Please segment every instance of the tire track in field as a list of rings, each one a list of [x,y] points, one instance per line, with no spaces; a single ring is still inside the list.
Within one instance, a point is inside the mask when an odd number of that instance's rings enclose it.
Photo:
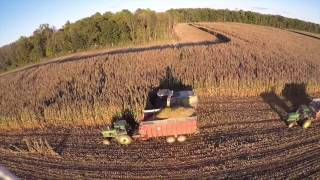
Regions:
[[[200,133],[189,137],[187,143],[167,145],[164,138],[155,139],[148,141],[138,141],[128,146],[122,146],[114,144],[106,147],[100,143],[101,139],[100,134],[91,130],[76,131],[67,133],[63,130],[52,131],[44,133],[35,133],[11,135],[0,134],[1,147],[16,143],[18,147],[23,147],[21,140],[24,136],[41,137],[46,137],[52,146],[58,145],[63,136],[70,136],[66,141],[61,158],[44,157],[37,155],[13,153],[9,151],[1,152],[1,162],[19,176],[29,179],[41,178],[45,179],[49,178],[58,179],[69,177],[69,179],[108,178],[125,179],[172,178],[194,178],[198,177],[217,178],[290,178],[319,177],[320,161],[319,152],[320,129],[319,123],[315,123],[310,129],[304,130],[300,127],[295,127],[291,129],[287,129],[283,122],[268,113],[268,106],[256,98],[227,99],[220,101],[214,98],[210,98],[201,103],[198,110],[200,115],[199,124],[201,124]],[[211,119],[214,117],[224,117],[224,119]]]

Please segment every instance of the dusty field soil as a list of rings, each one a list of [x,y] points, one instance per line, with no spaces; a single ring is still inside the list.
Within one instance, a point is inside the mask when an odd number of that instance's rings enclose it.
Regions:
[[[85,130],[74,129],[52,130],[45,132],[28,132],[21,134],[12,132],[0,134],[0,149],[9,149],[15,146],[23,149],[27,147],[21,142],[24,137],[39,137],[46,138],[49,142],[62,157],[58,158],[33,154],[15,153],[11,150],[1,150],[0,156],[1,162],[19,177],[25,179],[73,179],[112,178],[130,179],[169,178],[202,178],[206,177],[217,178],[249,178],[266,179],[275,178],[279,179],[290,178],[301,179],[305,177],[320,178],[320,123],[316,122],[309,130],[303,130],[299,125],[289,130],[285,124],[263,99],[259,97],[253,98],[223,98],[201,97],[198,109],[199,115],[199,127],[200,133],[189,137],[185,143],[167,144],[163,138],[146,141],[137,141],[127,147],[115,144],[107,146],[101,144],[102,139],[97,129]]]
[[[202,31],[195,27],[191,26],[188,24],[183,23],[181,24],[177,24],[175,27],[175,33],[178,37],[180,42],[191,42],[208,41],[212,41],[217,40],[217,37],[208,33],[204,31]]]

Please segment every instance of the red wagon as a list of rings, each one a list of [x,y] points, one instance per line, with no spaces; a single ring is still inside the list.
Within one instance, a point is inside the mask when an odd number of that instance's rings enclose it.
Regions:
[[[140,122],[137,129],[137,125],[129,125],[125,119],[119,119],[113,123],[113,127],[107,127],[107,129],[102,131],[102,135],[106,138],[103,142],[105,144],[110,144],[110,140],[114,139],[120,144],[124,144],[126,145],[131,143],[133,139],[142,140],[146,140],[151,138],[162,137],[166,137],[166,141],[169,143],[173,143],[177,140],[179,142],[183,142],[187,140],[187,135],[198,133],[197,126],[196,106],[198,102],[198,98],[193,91],[179,91],[175,92],[171,90],[167,89],[160,89],[157,94],[159,98],[160,109],[145,110],[142,118],[138,118]]]
[[[128,125],[125,120],[119,120],[114,123],[114,129],[108,129],[102,132],[103,136],[107,138],[111,138],[115,138],[120,144],[129,144],[132,142],[132,138],[138,140],[147,140],[151,138],[166,137],[166,141],[169,143],[174,143],[175,141],[182,142],[186,141],[187,135],[194,134],[198,132],[197,125],[197,116],[193,114],[194,115],[184,117],[159,119],[154,116],[158,110],[150,110],[145,112],[145,116],[139,124],[139,128],[135,131],[131,137],[127,134],[128,130]],[[104,144],[110,144],[110,141],[108,139],[104,140]]]
[[[186,136],[184,135],[193,134],[197,132],[197,116],[193,116],[195,117],[174,118],[164,120],[160,120],[146,121],[140,123],[139,131],[139,135],[142,140],[145,140],[150,138],[159,137],[167,137],[167,142],[169,143],[173,143],[177,138],[177,141],[182,142],[186,140]]]

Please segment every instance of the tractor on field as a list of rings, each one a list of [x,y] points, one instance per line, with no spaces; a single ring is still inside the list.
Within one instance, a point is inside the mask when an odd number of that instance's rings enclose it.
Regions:
[[[144,110],[143,118],[138,119],[141,121],[137,129],[129,125],[125,119],[120,119],[115,121],[112,126],[102,131],[102,134],[105,139],[102,144],[109,145],[112,139],[121,144],[127,145],[131,144],[134,139],[147,140],[151,138],[160,137],[166,137],[166,141],[169,143],[173,143],[177,140],[179,142],[183,142],[187,139],[186,135],[193,134],[197,132],[197,118],[195,108],[198,102],[198,98],[193,91],[174,91],[167,89],[160,89],[157,93],[157,98],[158,102],[164,102],[159,107],[161,108]]]
[[[299,107],[296,112],[292,112],[288,114],[287,123],[289,128],[290,128],[298,124],[302,126],[305,129],[311,126],[312,122],[317,119],[320,120],[320,98],[316,98],[318,99],[313,99],[309,105],[306,105],[304,104]]]
[[[131,143],[132,141],[131,135],[130,137],[128,133],[130,127],[126,121],[126,120],[121,119],[116,121],[113,123],[113,127],[112,129],[109,125],[107,128],[107,129],[102,132],[103,137],[109,138],[103,141],[103,144],[108,145],[110,144],[110,139],[114,139],[120,144],[124,144],[126,145]]]

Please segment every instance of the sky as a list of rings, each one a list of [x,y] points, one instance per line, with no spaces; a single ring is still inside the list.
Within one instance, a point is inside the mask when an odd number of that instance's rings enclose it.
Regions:
[[[36,28],[38,28],[40,24],[49,24],[57,28],[61,28],[68,20],[71,22],[90,16],[98,12],[103,13],[107,11],[116,12],[125,9],[132,11],[134,11],[138,8],[149,8],[158,12],[162,12],[172,8],[211,8],[215,9],[244,10],[248,10],[268,14],[275,14],[287,17],[296,18],[320,24],[320,0],[241,0],[0,0],[0,46],[13,42],[21,36],[30,36]]]

